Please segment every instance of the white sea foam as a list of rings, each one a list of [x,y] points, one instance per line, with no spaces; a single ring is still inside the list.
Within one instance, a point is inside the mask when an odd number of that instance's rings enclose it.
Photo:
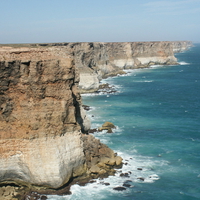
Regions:
[[[153,80],[145,80],[147,81],[143,81],[146,82],[153,82]]]
[[[182,61],[178,63],[181,65],[189,65],[189,63]]]
[[[84,93],[86,94],[81,94],[81,96],[84,96],[82,97],[87,96],[93,96],[100,95],[100,93]]]
[[[126,69],[128,70],[123,70],[127,73],[121,76],[130,76],[134,75],[138,70],[139,72],[139,69]]]
[[[104,130],[100,132],[96,131],[98,132],[94,132],[94,136],[99,139],[100,139],[102,143],[104,143],[108,145],[112,143],[111,140],[112,142],[112,138],[110,138],[110,133],[107,133],[107,130]],[[117,126],[115,127],[117,128],[112,129],[113,133],[116,137],[116,135],[121,135],[123,131],[123,129],[122,129]],[[93,125],[92,124],[92,128],[97,128],[102,126],[102,124],[97,124],[97,123]]]
[[[151,65],[150,68],[159,68],[165,66],[163,65]]]
[[[110,87],[110,88],[99,89],[98,92],[90,93],[81,94],[81,96],[84,96],[82,97],[87,96],[85,97],[90,96],[95,96],[104,95],[108,95],[108,93],[111,95],[115,95],[121,93],[121,90],[122,86],[120,85],[115,85],[111,83],[111,80],[110,82],[104,81],[106,82],[102,81],[101,83],[108,83]]]
[[[150,157],[146,157],[126,154],[122,152],[118,152],[119,156],[123,157],[124,164],[122,169],[117,170],[116,176],[111,176],[102,180],[103,179],[96,179],[94,183],[89,183],[85,186],[73,185],[71,188],[72,195],[60,197],[58,196],[48,196],[48,199],[53,200],[65,200],[98,199],[102,199],[106,198],[108,194],[113,193],[118,194],[120,193],[112,189],[115,187],[122,186],[128,180],[131,187],[127,187],[125,191],[120,192],[124,194],[127,194],[131,192],[132,188],[137,190],[137,186],[134,187],[134,185],[141,184],[145,184],[152,183],[160,179],[160,176],[156,173],[155,166],[162,166],[168,164],[166,161],[162,160],[157,161]],[[104,183],[109,183],[109,185],[105,185]],[[123,176],[124,173],[127,176]]]
[[[147,82],[145,83],[151,82],[155,82],[152,80],[140,80],[142,81],[133,80],[133,82],[139,82],[144,83]]]
[[[138,155],[136,150],[133,150],[130,155],[122,152],[118,152],[118,155],[122,157],[124,164],[122,169],[117,170],[116,176],[111,176],[102,180],[97,178],[95,183],[89,183],[85,186],[73,185],[71,188],[72,195],[60,197],[58,196],[47,196],[51,200],[66,200],[97,199],[102,199],[106,198],[110,194],[119,194],[120,199],[120,195],[118,191],[113,190],[114,187],[123,186],[125,181],[129,180],[130,188],[127,187],[125,191],[121,191],[120,193],[126,194],[130,194],[129,193],[136,188],[137,191],[137,184],[145,184],[152,183],[160,179],[160,177],[157,173],[155,167],[160,166],[168,165],[167,161],[161,160],[155,160],[151,157],[146,157]],[[127,177],[122,176],[122,174],[127,174]],[[109,185],[105,185],[104,183],[109,183]],[[102,142],[105,139],[101,139]],[[136,185],[135,187],[132,186]]]

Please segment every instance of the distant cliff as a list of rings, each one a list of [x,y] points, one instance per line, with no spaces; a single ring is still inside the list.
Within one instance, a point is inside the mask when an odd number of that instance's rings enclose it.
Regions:
[[[179,41],[175,42],[143,42],[105,43],[100,42],[86,43],[71,43],[39,44],[35,46],[43,46],[47,47],[52,46],[59,46],[61,50],[70,53],[74,58],[74,62],[80,73],[80,77],[79,88],[82,93],[92,92],[96,91],[99,87],[99,83],[101,79],[123,73],[122,69],[130,69],[143,68],[148,67],[152,65],[177,65],[177,60],[174,55],[174,53],[180,52],[188,49],[193,44],[189,41]]]
[[[177,62],[173,52],[172,45],[170,42],[135,42],[131,43],[78,43],[73,45],[73,49],[75,60],[76,65],[80,72],[80,80],[79,87],[82,92],[92,92],[97,90],[100,79],[123,73],[122,70],[125,69],[130,69],[147,67],[151,65],[161,64],[165,64],[167,65],[172,64],[176,64]]]
[[[174,53],[177,53],[182,52],[187,50],[194,45],[192,43],[191,41],[178,41],[176,42],[172,42],[173,48]]]
[[[82,93],[93,92],[98,89],[100,80],[107,77],[112,76],[119,74],[123,74],[123,69],[129,69],[144,68],[148,67],[152,65],[174,65],[178,64],[176,59],[174,53],[180,52],[186,50],[191,47],[192,43],[187,41],[181,41],[177,42],[137,42],[115,43],[82,43],[68,44],[68,47],[71,46],[73,53],[76,67],[80,70],[80,77],[79,88]]]

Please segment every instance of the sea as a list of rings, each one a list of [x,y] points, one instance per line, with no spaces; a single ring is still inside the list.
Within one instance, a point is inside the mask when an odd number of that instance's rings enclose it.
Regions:
[[[122,169],[117,169],[116,175],[103,179],[96,179],[94,183],[89,183],[85,186],[73,185],[71,189],[72,194],[67,196],[47,196],[51,200],[193,200],[200,199],[200,44],[193,44],[195,46],[184,52],[176,54],[179,64],[174,66],[154,66],[144,69],[126,70],[126,75],[109,78],[102,80],[102,83],[108,83],[118,92],[112,93],[101,92],[97,94],[87,94],[82,96],[83,104],[90,106],[88,113],[92,123],[92,128],[98,128],[106,121],[112,122],[116,127],[112,133],[98,132],[93,134],[123,158],[123,165]],[[122,191],[114,190],[115,187],[121,187],[126,188]],[[121,175],[126,173],[126,177]]]

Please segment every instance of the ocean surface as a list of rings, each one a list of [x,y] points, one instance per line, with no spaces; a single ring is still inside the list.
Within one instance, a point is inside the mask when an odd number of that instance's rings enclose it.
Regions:
[[[180,65],[174,66],[154,66],[147,69],[127,70],[127,75],[106,79],[101,82],[108,83],[114,86],[118,92],[111,94],[83,95],[83,104],[88,105],[92,108],[88,113],[92,122],[92,128],[100,127],[105,121],[109,121],[115,124],[117,127],[112,134],[103,132],[93,134],[120,155],[125,163],[122,169],[118,170],[116,175],[103,180],[98,179],[95,183],[89,184],[82,186],[75,185],[71,187],[72,195],[60,197],[58,196],[48,196],[52,200],[139,200],[193,200],[200,199],[200,44],[194,44],[196,45],[186,52],[176,54]],[[116,191],[112,188],[122,185],[128,180],[129,186],[123,191]],[[120,173],[128,173],[130,177],[121,177]],[[104,183],[110,183],[107,187]]]

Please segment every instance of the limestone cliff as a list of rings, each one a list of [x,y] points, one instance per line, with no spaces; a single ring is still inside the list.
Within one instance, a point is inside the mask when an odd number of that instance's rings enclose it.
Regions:
[[[78,90],[79,74],[77,69],[74,64],[73,56],[56,47],[48,48],[10,48],[6,47],[0,49],[0,184],[5,184],[12,183],[26,185],[33,185],[52,188],[57,188],[68,182],[72,179],[81,175],[88,176],[94,172],[90,169],[98,163],[89,166],[85,154],[87,150],[84,146],[89,146],[83,142],[90,140],[83,139],[82,133],[86,132],[90,127],[90,122],[87,118],[82,107],[80,94]],[[107,147],[108,157],[117,161],[119,158]],[[106,172],[111,171],[111,166]]]
[[[173,65],[177,64],[177,60],[174,55],[175,52],[180,52],[187,49],[191,46],[191,42],[183,41],[177,42],[136,42],[114,43],[81,43],[69,44],[65,47],[67,48],[71,46],[73,52],[76,65],[80,72],[80,79],[79,88],[82,93],[87,92],[91,92],[96,91],[99,87],[99,83],[101,79],[123,73],[122,69],[132,69],[148,67],[152,65]]]
[[[15,49],[8,51],[1,50],[0,74],[0,95],[0,154],[0,181],[10,182],[24,182],[28,184],[42,185],[56,188],[67,182],[72,176],[76,176],[82,174],[85,168],[84,165],[85,160],[82,148],[81,133],[81,121],[80,108],[81,104],[80,100],[80,96],[77,91],[78,77],[72,59],[68,54],[64,60],[58,55],[56,49],[55,51],[40,49]]]

